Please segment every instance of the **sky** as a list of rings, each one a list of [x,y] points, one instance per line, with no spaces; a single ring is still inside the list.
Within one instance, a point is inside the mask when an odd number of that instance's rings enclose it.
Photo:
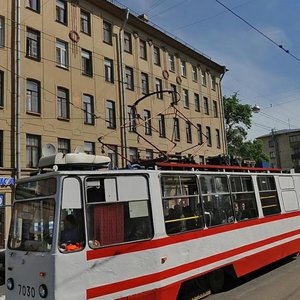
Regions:
[[[228,70],[222,81],[222,92],[224,96],[230,96],[237,93],[241,103],[261,107],[260,112],[253,115],[251,128],[248,133],[248,139],[252,140],[259,136],[267,134],[272,130],[291,129],[300,128],[300,16],[300,1],[296,0],[218,0],[235,13],[235,15],[215,0],[116,0],[138,14],[145,13],[150,21],[171,34],[179,38],[209,57],[220,65],[225,65]],[[240,17],[247,22],[242,21]]]

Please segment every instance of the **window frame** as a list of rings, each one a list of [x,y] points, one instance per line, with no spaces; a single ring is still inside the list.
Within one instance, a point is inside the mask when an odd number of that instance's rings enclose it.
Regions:
[[[103,20],[103,42],[109,45],[112,45],[112,39],[113,27],[112,23],[109,22],[105,20]]]
[[[67,1],[63,0],[56,0],[56,22],[60,23],[61,24],[68,25],[68,8]]]
[[[139,57],[144,60],[147,60],[147,42],[144,40],[140,39],[139,42]]]
[[[154,46],[153,49],[153,61],[155,65],[160,66],[161,66],[160,48],[158,46]]]
[[[37,4],[35,5],[31,5],[32,0],[26,0],[26,8],[34,12],[39,13],[40,13],[40,0],[34,0],[32,4]],[[33,7],[36,6],[36,8]]]
[[[130,33],[126,31],[124,31],[124,51],[127,53],[132,54],[132,37],[131,33]]]
[[[40,31],[37,30],[30,27],[27,27],[26,30],[26,57],[33,60],[40,61],[41,59],[41,38]]]
[[[40,157],[41,151],[41,136],[39,135],[30,134],[26,134],[26,167],[29,168],[37,168],[38,166],[38,162]],[[29,139],[31,139],[31,143],[33,143],[34,144],[29,144]]]
[[[85,34],[89,36],[91,36],[91,14],[87,11],[83,9],[80,9],[80,31]]]
[[[88,50],[81,48],[81,61],[82,75],[89,76],[89,77],[93,77],[93,65],[92,52]]]
[[[4,48],[5,46],[5,28],[6,30],[5,23],[5,18],[4,16],[0,16],[0,48]]]
[[[104,75],[105,81],[110,83],[114,83],[114,63],[112,59],[105,57],[104,60]]]
[[[64,69],[68,69],[69,67],[69,55],[68,42],[58,39],[56,39],[56,66]],[[65,64],[64,62],[65,60]]]
[[[40,115],[41,113],[41,82],[35,79],[29,78],[27,78],[26,81],[26,113],[29,114],[36,114]],[[29,90],[28,84],[33,84],[37,87],[36,90],[30,89]],[[32,108],[35,107],[35,109]],[[29,92],[30,90],[30,94]]]
[[[125,76],[126,80],[125,85],[126,83],[126,89],[133,91],[134,91],[134,75],[133,68],[129,67],[130,66],[125,66]]]
[[[83,104],[84,120],[84,124],[89,125],[95,125],[95,121],[94,106],[94,98],[92,95],[88,94],[83,94]],[[86,100],[90,99],[89,100],[89,101]]]
[[[60,119],[65,120],[69,120],[70,118],[70,96],[69,89],[66,88],[61,86],[58,86],[57,89],[57,118]],[[58,95],[61,93],[65,93],[65,97]]]
[[[141,80],[142,90],[142,94],[146,95],[149,94],[149,77],[147,73],[141,72]]]
[[[106,100],[106,120],[107,128],[114,129],[116,129],[116,105],[115,101],[111,100]]]

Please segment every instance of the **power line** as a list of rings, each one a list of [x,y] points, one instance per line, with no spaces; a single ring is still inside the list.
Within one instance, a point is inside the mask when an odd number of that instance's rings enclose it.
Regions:
[[[299,62],[300,62],[300,58],[294,55],[287,49],[281,44],[279,44],[272,39],[260,30],[251,24],[228,7],[218,0],[214,0],[218,3],[234,15],[250,27],[265,38],[289,55]]]
[[[183,4],[184,3],[188,3],[186,2],[190,0],[184,0],[180,2],[170,7],[169,7],[162,11],[158,13],[151,16],[151,18],[153,18],[163,14],[168,11],[168,12],[174,8],[175,8]]]
[[[144,13],[146,14],[150,11],[154,9],[166,1],[167,0],[157,0],[154,4],[149,7]]]

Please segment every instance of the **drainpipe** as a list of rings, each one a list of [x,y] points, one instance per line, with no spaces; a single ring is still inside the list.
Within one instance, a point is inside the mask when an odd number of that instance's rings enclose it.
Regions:
[[[17,19],[16,42],[16,119],[15,123],[16,129],[16,175],[18,180],[21,176],[21,162],[20,141],[20,117],[21,95],[21,84],[20,80],[21,64],[21,42],[20,38],[21,28],[21,0],[17,0]]]
[[[122,26],[119,31],[120,58],[120,62],[121,92],[121,120],[122,118],[121,125],[121,150],[123,154],[122,161],[122,167],[125,167],[126,165],[127,160],[128,156],[127,145],[127,131],[125,126],[126,124],[126,118],[127,110],[126,112],[127,105],[125,91],[125,84],[124,63],[124,46],[123,48],[124,40],[124,29],[127,23],[129,16],[129,10],[128,8],[125,10],[126,14],[125,19]]]
[[[223,142],[223,148],[225,153],[223,154],[228,155],[228,150],[227,139],[225,126],[224,111],[223,97],[222,95],[221,82],[225,74],[228,70],[224,65],[224,70],[223,74],[221,74],[220,78],[219,91],[220,95],[220,99],[221,109],[220,108],[221,114],[221,120],[223,116],[223,121],[221,121],[221,124],[223,128],[224,137]]]

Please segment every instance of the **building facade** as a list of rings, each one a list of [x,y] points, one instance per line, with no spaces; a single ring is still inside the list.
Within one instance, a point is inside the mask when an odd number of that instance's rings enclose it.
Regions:
[[[224,67],[202,54],[150,24],[144,15],[139,17],[108,1],[23,0],[19,8],[17,0],[3,0],[0,7],[0,157],[1,174],[8,183],[10,178],[25,176],[36,170],[43,144],[52,143],[58,152],[73,152],[76,148],[89,153],[104,154],[111,156],[113,168],[126,166],[129,161],[154,158],[164,153],[190,156],[197,162],[205,162],[205,157],[226,154],[221,87],[221,79],[224,74]],[[10,211],[7,207],[2,209],[2,221],[0,247],[4,246],[5,229],[10,219]],[[1,185],[2,204],[10,205],[13,184],[10,180],[11,184]],[[133,104],[143,97],[141,101],[132,109]]]
[[[271,167],[280,168],[288,170],[290,169],[294,169],[298,172],[300,169],[300,129],[286,129],[276,131],[272,130],[270,134],[258,137],[257,139],[263,141],[263,148],[265,153],[269,154]]]

